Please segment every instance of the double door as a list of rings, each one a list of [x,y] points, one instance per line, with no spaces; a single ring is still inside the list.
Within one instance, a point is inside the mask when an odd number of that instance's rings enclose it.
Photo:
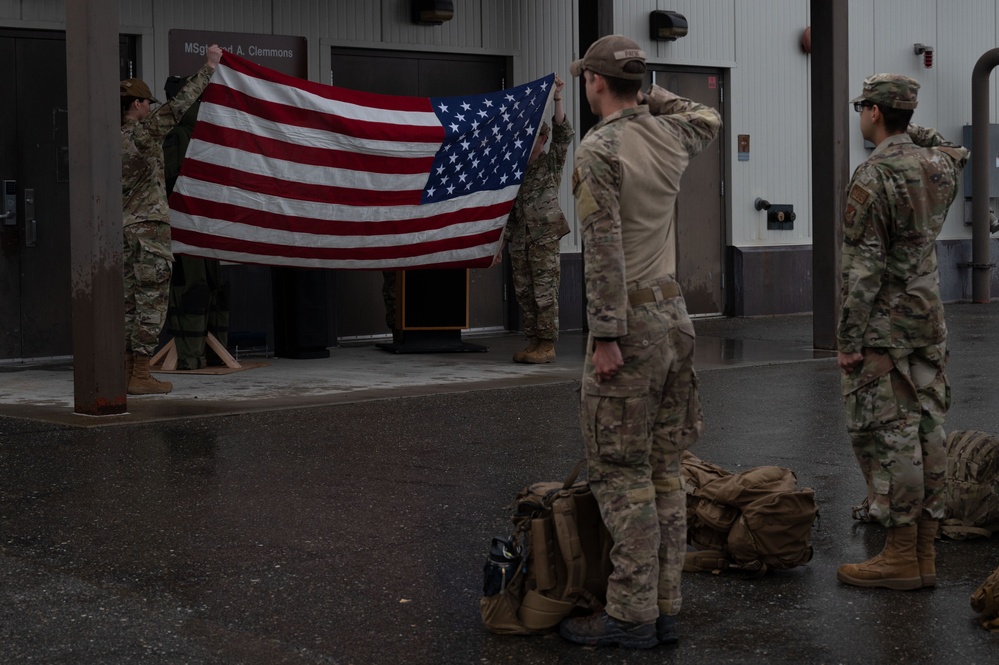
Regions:
[[[71,355],[71,335],[68,119],[66,88],[66,50],[64,33],[0,31],[0,102],[0,180],[2,184],[0,218],[0,360]]]

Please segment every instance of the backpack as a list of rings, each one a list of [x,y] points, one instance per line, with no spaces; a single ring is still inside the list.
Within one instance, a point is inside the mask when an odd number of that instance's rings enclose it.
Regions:
[[[973,610],[981,614],[980,620],[982,627],[992,632],[999,632],[999,568],[997,568],[975,592],[970,599],[970,603]]]
[[[587,613],[601,609],[605,601],[607,581],[612,569],[609,556],[612,543],[610,535],[602,521],[597,503],[586,482],[576,480],[583,464],[582,460],[574,468],[564,482],[543,482],[533,484],[521,491],[510,506],[513,510],[513,531],[510,537],[494,537],[484,568],[483,596],[480,602],[481,619],[488,631],[499,634],[541,634],[554,629],[562,619],[574,613]]]
[[[984,432],[972,430],[958,430],[947,435],[946,518],[941,521],[940,534],[956,540],[978,537],[990,537],[994,531],[999,530],[999,438]]]
[[[798,489],[796,475],[789,469],[773,466],[760,466],[738,473],[733,473],[685,452],[680,462],[687,498],[687,523],[688,543],[696,549],[686,554],[684,568],[686,572],[733,570],[752,572],[762,575],[769,569],[786,569],[807,563],[812,557],[811,530],[818,513],[813,490],[809,488]]]

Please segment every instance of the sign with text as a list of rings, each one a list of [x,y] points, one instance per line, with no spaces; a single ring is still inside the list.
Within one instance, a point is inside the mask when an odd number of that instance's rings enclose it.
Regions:
[[[173,76],[188,76],[197,72],[206,60],[207,49],[213,44],[218,44],[222,49],[261,65],[289,75],[304,79],[308,78],[307,57],[307,41],[305,37],[259,34],[171,29],[169,33],[168,43],[169,55],[169,74]]]

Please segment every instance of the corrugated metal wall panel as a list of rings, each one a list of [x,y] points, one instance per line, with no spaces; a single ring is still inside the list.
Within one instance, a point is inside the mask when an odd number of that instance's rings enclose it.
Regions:
[[[118,3],[119,7],[119,23],[122,30],[144,29],[148,29],[152,28],[153,22],[153,0],[122,0]]]
[[[523,49],[515,61],[515,75],[517,84],[544,76],[552,72],[557,72],[566,84],[563,95],[567,118],[577,130],[575,146],[581,138],[578,131],[579,123],[579,110],[576,106],[580,94],[579,81],[569,75],[569,65],[578,49],[577,3],[570,0],[550,0],[546,2],[535,2],[527,0],[523,3],[523,11],[520,23]],[[574,154],[574,145],[569,150],[560,190],[560,203],[571,228],[571,233],[562,239],[561,247],[563,252],[580,252],[581,248],[575,209],[575,201],[571,191],[571,177]],[[548,121],[553,109],[548,109]]]
[[[614,32],[630,37],[641,45],[650,61],[682,65],[694,65],[731,66],[735,59],[735,10],[736,0],[622,0],[614,5]],[[688,35],[673,42],[653,41],[650,36],[650,13],[655,10],[675,11],[686,17],[688,24]],[[785,0],[799,4],[800,0]]]
[[[482,0],[480,11],[482,23],[482,47],[490,51],[513,52],[521,49],[521,41],[523,36],[521,18],[522,14],[523,0]]]
[[[481,8],[481,0],[454,0],[454,19],[439,26],[413,24],[411,18],[411,9],[409,1],[389,0],[382,0],[382,26],[384,41],[395,44],[407,44],[445,47],[482,48]]]
[[[751,3],[737,3],[735,9],[737,68],[730,70],[729,123],[727,130],[732,177],[730,193],[733,244],[738,246],[786,244],[806,244],[810,242],[810,203],[811,175],[809,57],[800,50],[800,36],[808,21],[807,3],[784,0],[755,0]],[[797,216],[792,231],[768,231],[765,212],[755,210],[754,201],[759,196],[774,204],[792,204]],[[749,161],[738,161],[738,135],[750,135]]]
[[[65,0],[23,0],[20,13],[20,17],[26,21],[34,21],[64,23],[66,15],[66,4]]]
[[[0,0],[0,20],[18,20],[22,17],[20,15],[21,5],[21,0]]]
[[[381,15],[382,9],[380,4],[369,0],[340,0],[336,2],[316,2],[316,0],[288,0],[275,3],[274,14],[274,30],[276,34],[302,36],[306,37],[310,45],[310,63],[318,54],[319,39],[326,38],[333,40],[354,40],[362,42],[373,42],[381,40],[382,24]]]

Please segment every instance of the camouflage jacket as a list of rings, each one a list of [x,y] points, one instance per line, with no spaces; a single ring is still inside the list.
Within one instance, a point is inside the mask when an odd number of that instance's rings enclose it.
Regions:
[[[838,334],[838,349],[844,353],[858,352],[864,347],[919,348],[944,341],[946,337],[943,305],[940,297],[936,241],[958,189],[958,178],[969,157],[969,151],[947,141],[935,130],[911,125],[908,132],[886,138],[855,172],[848,187],[848,200],[843,222],[842,271],[842,303]]]
[[[717,110],[677,96],[654,85],[646,98],[648,104],[625,109],[604,117],[585,137],[576,152],[573,185],[583,240],[588,326],[593,336],[615,338],[627,335],[628,291],[652,280],[675,276],[676,254],[675,231],[675,205],[681,178],[689,162],[715,139],[721,128],[721,117]]]
[[[574,135],[574,129],[566,118],[562,124],[552,124],[551,146],[527,167],[523,180],[506,225],[505,238],[509,241],[514,233],[522,229],[530,239],[536,241],[546,237],[561,238],[570,231],[567,221],[558,201],[558,195],[568,148]]]
[[[186,111],[200,96],[207,85],[214,70],[205,64],[173,99],[154,110],[141,121],[123,120],[121,131],[123,225],[149,221],[169,222],[169,208],[167,203],[162,142],[171,129],[178,124]]]

